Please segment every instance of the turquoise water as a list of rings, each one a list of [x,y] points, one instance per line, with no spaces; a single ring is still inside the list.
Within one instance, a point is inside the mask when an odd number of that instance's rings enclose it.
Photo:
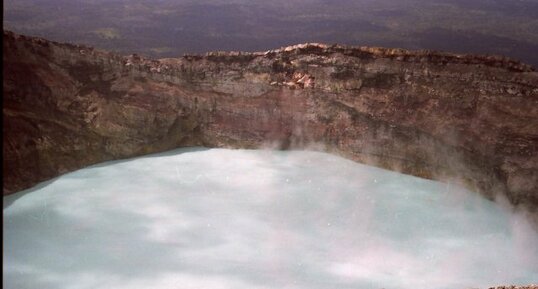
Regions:
[[[456,186],[418,178],[363,165],[326,153],[302,151],[235,150],[192,148],[123,161],[106,163],[70,173],[30,190],[4,198],[4,288],[38,288],[246,288],[473,288],[505,284],[527,284],[538,281],[538,234],[529,227],[525,219],[478,195]]]

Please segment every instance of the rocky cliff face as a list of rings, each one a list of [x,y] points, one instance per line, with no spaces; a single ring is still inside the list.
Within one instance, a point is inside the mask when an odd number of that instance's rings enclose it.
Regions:
[[[280,148],[302,148],[314,145],[361,162],[434,179],[456,179],[490,196],[498,192],[504,192],[512,203],[526,206],[535,211],[538,205],[538,75],[530,66],[501,57],[462,55],[425,51],[304,44],[260,53],[219,52],[172,59],[151,60],[134,55],[125,57],[86,47],[52,42],[18,35],[4,31],[3,135],[4,194],[21,190],[60,174],[102,161],[130,157],[184,146],[237,147],[251,148],[268,145]]]

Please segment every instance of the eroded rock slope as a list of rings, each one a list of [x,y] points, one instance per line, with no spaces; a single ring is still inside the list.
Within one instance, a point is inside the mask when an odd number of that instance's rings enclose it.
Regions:
[[[538,74],[528,65],[502,57],[462,55],[425,51],[304,44],[260,53],[218,52],[172,59],[151,60],[135,55],[123,56],[82,46],[64,44],[4,32],[3,137],[4,194],[19,191],[63,173],[102,161],[136,156],[184,146],[235,147],[252,148],[262,146],[285,148],[302,148],[314,145],[358,161],[429,178],[458,180],[490,196],[499,192],[506,194],[512,203],[529,206],[532,211],[538,208]]]

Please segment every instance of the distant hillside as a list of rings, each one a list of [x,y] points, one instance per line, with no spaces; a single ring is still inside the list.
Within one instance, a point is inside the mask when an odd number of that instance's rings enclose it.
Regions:
[[[178,57],[185,53],[197,53],[220,50],[259,51],[298,43],[313,42],[336,43],[351,45],[398,47],[408,49],[432,49],[468,53],[506,55],[538,67],[538,2],[530,0],[397,0],[296,0],[292,1],[276,0],[233,0],[221,1],[163,0],[159,1],[139,0],[120,1],[84,0],[5,0],[4,5],[4,27],[22,34],[39,36],[58,41],[76,42],[123,53],[135,53],[156,57]]]

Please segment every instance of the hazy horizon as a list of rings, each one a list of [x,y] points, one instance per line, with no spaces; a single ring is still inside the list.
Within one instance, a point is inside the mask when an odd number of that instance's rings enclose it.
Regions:
[[[405,0],[399,1],[345,0],[329,1],[325,0],[261,1],[232,0],[228,1],[166,1],[123,0],[113,1],[89,0],[52,0],[48,1],[30,0],[6,0],[4,4],[4,28],[19,33],[65,42],[79,43],[123,53],[135,53],[156,57],[177,57],[187,53],[199,53],[218,50],[264,51],[289,45],[308,42],[336,43],[345,45],[378,46],[411,49],[429,49],[453,52],[504,55],[538,67],[538,1],[478,0],[469,1],[459,0]]]

